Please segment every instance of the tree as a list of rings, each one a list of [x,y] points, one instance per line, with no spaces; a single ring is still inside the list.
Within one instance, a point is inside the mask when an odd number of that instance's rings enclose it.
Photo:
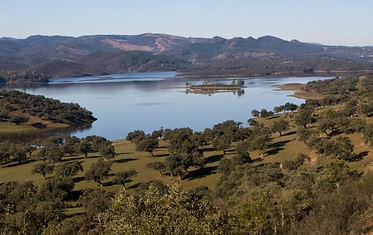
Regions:
[[[72,192],[73,189],[75,184],[71,177],[51,177],[42,185],[40,193],[41,198],[44,200],[52,201],[57,199],[58,200],[62,200],[66,198],[68,194]]]
[[[21,162],[27,159],[27,154],[28,150],[26,146],[25,145],[17,144],[13,144],[12,146],[11,144],[10,152],[13,157],[14,160],[18,161],[18,165],[19,164],[23,163]]]
[[[144,131],[138,130],[134,130],[136,131],[130,132],[128,133],[126,137],[126,140],[133,142],[137,142],[144,139],[145,138],[145,134]]]
[[[168,146],[170,153],[185,153],[190,154],[197,150],[198,149],[198,145],[193,137],[193,130],[189,128],[178,128],[173,130],[169,137],[169,146]]]
[[[308,109],[303,109],[305,110],[300,111],[296,117],[295,121],[297,125],[303,126],[306,130],[307,128],[307,124],[310,124],[314,122],[313,114],[312,110]]]
[[[153,156],[153,151],[158,147],[159,143],[157,139],[154,139],[150,138],[152,139],[147,139],[136,142],[136,150],[139,151],[144,151],[149,153],[152,158]]]
[[[373,125],[371,124],[367,125],[363,128],[363,136],[365,143],[369,145],[369,146],[373,146]]]
[[[317,134],[314,130],[306,129],[302,127],[301,127],[296,131],[297,137],[298,135],[298,140],[304,142],[304,144],[307,144],[307,141],[313,137],[311,136],[316,136]]]
[[[292,111],[290,112],[294,113],[294,111],[298,109],[298,105],[291,103],[287,102],[286,104],[285,102],[284,109],[284,110],[288,111]]]
[[[346,137],[344,137],[339,136],[336,140],[334,146],[334,153],[339,159],[343,159],[344,160],[349,161],[353,159],[353,154],[354,146],[351,141],[350,138]]]
[[[34,173],[41,174],[43,177],[43,179],[46,179],[46,174],[51,174],[54,170],[54,165],[46,164],[48,163],[43,162],[43,163],[35,165],[33,168],[32,173]]]
[[[79,147],[78,147],[80,144],[80,139],[74,136],[68,136],[67,138],[66,136],[62,149],[65,154],[67,154],[71,155],[76,153],[79,152]]]
[[[56,177],[71,177],[78,173],[83,171],[83,168],[80,162],[75,161],[73,162],[68,162],[58,166],[57,169],[56,173]]]
[[[260,112],[257,110],[255,109],[251,111],[252,116],[256,118],[258,118],[260,116]]]
[[[249,145],[249,143],[247,142],[238,142],[235,149],[237,156],[233,159],[238,162],[237,163],[237,164],[241,164],[248,163],[252,162],[252,160],[248,151]]]
[[[147,164],[147,167],[153,169],[153,170],[157,170],[159,172],[160,176],[162,176],[164,171],[166,170],[166,165],[162,162],[158,162],[158,161],[156,162],[151,162]]]
[[[342,183],[347,180],[349,175],[350,169],[348,165],[347,165],[345,161],[336,159],[332,159],[324,164],[323,167],[323,171],[322,178],[321,176],[318,183],[321,188],[327,191],[330,191],[334,189],[339,189],[341,183]]]
[[[111,159],[114,158],[116,153],[115,152],[114,147],[111,143],[110,141],[105,141],[107,142],[102,143],[100,147],[99,148],[99,152],[103,157],[107,159]]]
[[[108,192],[104,190],[98,189],[87,189],[89,190],[84,190],[83,195],[79,197],[79,198],[78,202],[81,203],[86,210],[86,214],[89,219],[88,221],[92,221],[93,223],[93,218],[99,213],[103,213],[107,210],[108,210],[112,203],[111,203],[114,196],[114,193]]]
[[[126,189],[125,184],[130,178],[137,175],[137,171],[133,169],[129,169],[131,170],[123,171],[116,173],[114,178],[113,183],[117,184],[121,184],[122,185],[124,189]]]
[[[61,161],[61,160],[63,156],[63,152],[60,146],[55,143],[51,142],[47,142],[44,146],[39,153],[39,157],[40,155],[42,157],[44,161],[49,160],[55,162]]]
[[[78,148],[80,153],[84,154],[85,158],[87,158],[88,154],[88,153],[92,151],[92,147],[91,143],[87,140],[82,140],[79,144]]]
[[[260,114],[260,118],[267,118],[269,116],[269,112],[265,109],[261,109]]]
[[[188,173],[188,169],[193,166],[196,167],[200,168],[204,167],[205,159],[204,161],[203,154],[198,151],[189,154],[185,153],[183,153],[172,154],[167,158],[166,159],[165,164],[171,176],[176,176],[181,180],[186,173]]]
[[[101,186],[103,185],[102,180],[103,180],[107,177],[109,172],[111,169],[111,162],[107,161],[102,160],[104,159],[99,159],[97,162],[92,164],[90,169],[86,172],[85,177],[88,180],[92,180],[96,182]]]
[[[288,130],[289,130],[289,122],[285,121],[284,119],[280,118],[279,120],[274,122],[272,129],[273,132],[279,132],[279,135],[282,136],[282,132]]]
[[[25,123],[29,120],[29,118],[22,116],[13,116],[15,117],[11,117],[9,121],[12,123],[17,124],[15,125],[19,125]]]
[[[231,143],[231,140],[224,135],[220,136],[218,136],[213,139],[212,144],[212,145],[216,150],[223,151],[223,155],[227,154],[226,153],[226,149],[230,147]]]
[[[271,138],[271,132],[270,128],[264,127],[257,127],[253,129],[253,133],[250,139],[248,139],[249,149],[250,151],[259,150],[261,154],[261,158],[263,158],[266,151],[272,139]]]

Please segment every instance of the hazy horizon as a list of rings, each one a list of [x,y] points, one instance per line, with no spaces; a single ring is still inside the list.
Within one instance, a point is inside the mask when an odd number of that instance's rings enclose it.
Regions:
[[[151,1],[147,0],[137,1],[121,0],[110,0],[106,1],[94,0],[83,0],[75,1],[71,0],[59,1],[35,0],[0,0],[0,37],[7,37],[23,39],[33,35],[56,35],[77,37],[87,35],[137,35],[145,33],[160,33],[185,37],[211,38],[217,36],[229,39],[236,37],[246,38],[250,37],[257,38],[267,35],[273,36],[290,41],[294,39],[305,42],[327,45],[360,46],[373,46],[373,33],[370,29],[370,22],[373,22],[373,15],[370,11],[373,7],[373,2],[360,0],[331,0],[327,1],[315,0],[307,0],[303,1],[289,0],[278,1],[272,0],[259,1],[247,0],[233,0],[228,2],[221,0],[206,0],[202,1],[192,0],[185,2],[166,0]]]

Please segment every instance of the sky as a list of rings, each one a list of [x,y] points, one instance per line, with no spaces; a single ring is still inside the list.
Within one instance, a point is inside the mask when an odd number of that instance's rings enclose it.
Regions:
[[[373,0],[368,0],[0,0],[0,37],[25,38],[32,35],[52,35],[75,36],[103,34],[134,35],[145,33],[162,33],[187,37],[202,37],[209,38],[218,36],[229,39],[235,37],[252,37],[256,38],[267,35],[275,36],[287,40],[295,39],[304,42],[318,43],[328,45],[363,46],[373,46]]]

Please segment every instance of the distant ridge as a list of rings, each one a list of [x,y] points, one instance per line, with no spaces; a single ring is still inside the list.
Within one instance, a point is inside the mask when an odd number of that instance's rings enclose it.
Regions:
[[[0,38],[0,71],[33,71],[52,77],[80,76],[113,73],[121,73],[131,71],[157,71],[174,70],[194,73],[208,74],[227,73],[241,75],[257,75],[283,73],[313,73],[318,71],[327,72],[373,70],[373,47],[360,47],[328,46],[312,43],[304,43],[297,40],[288,41],[272,36],[264,36],[257,39],[251,37],[245,38],[238,37],[227,39],[219,37],[209,38],[192,38],[163,34],[144,33],[139,35],[92,35],[79,37],[34,35],[24,39]]]

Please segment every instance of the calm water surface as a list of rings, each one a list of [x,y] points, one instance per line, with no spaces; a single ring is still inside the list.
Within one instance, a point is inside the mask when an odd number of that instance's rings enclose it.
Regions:
[[[318,77],[309,77],[305,78],[287,77],[282,78],[268,77],[253,78],[249,77],[242,78],[245,82],[244,95],[239,96],[231,92],[208,95],[186,93],[184,88],[186,81],[201,85],[204,79],[192,79],[178,78],[175,72],[150,72],[148,73],[132,73],[94,77],[54,79],[48,84],[37,87],[25,87],[18,89],[29,93],[41,95],[67,102],[77,103],[91,111],[98,120],[92,124],[91,128],[80,130],[73,130],[68,133],[82,138],[88,135],[96,135],[103,136],[109,139],[120,139],[125,137],[128,132],[139,129],[148,133],[161,128],[170,128],[189,127],[196,131],[201,131],[205,128],[210,128],[215,124],[228,120],[240,121],[246,124],[251,115],[252,110],[265,108],[272,111],[275,106],[290,102],[300,105],[304,100],[291,97],[292,91],[279,91],[274,87],[279,84],[292,83],[305,83],[311,80],[326,79]],[[223,79],[213,79],[222,83],[230,84],[234,78],[225,78]]]

